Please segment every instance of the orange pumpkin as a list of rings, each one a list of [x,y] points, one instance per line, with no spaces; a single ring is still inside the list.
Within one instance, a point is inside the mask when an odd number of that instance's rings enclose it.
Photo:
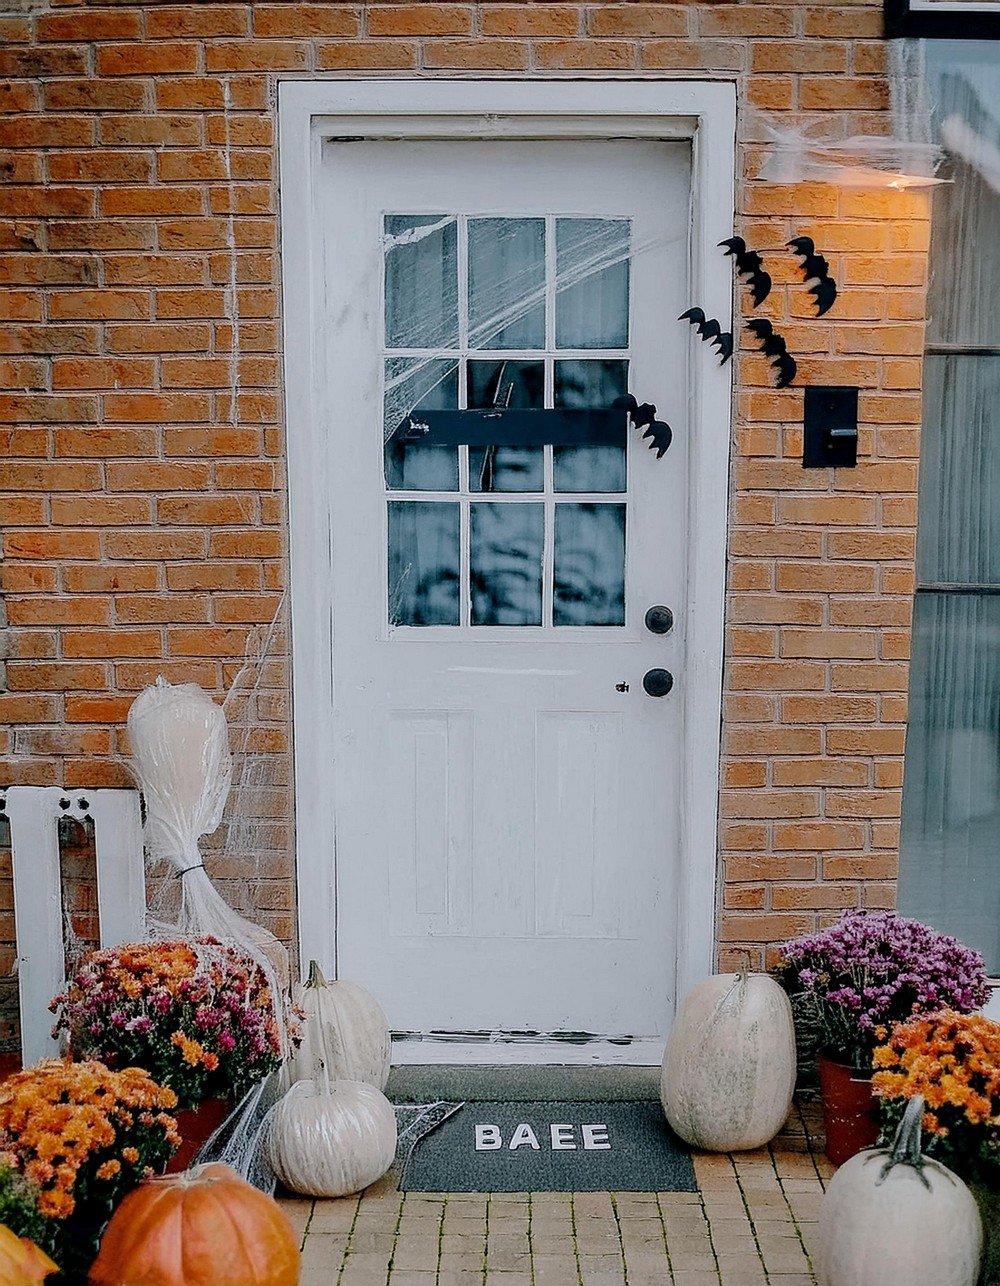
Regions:
[[[90,1275],[91,1286],[297,1286],[300,1272],[300,1256],[296,1234],[278,1203],[248,1184],[226,1165],[208,1164],[177,1174],[151,1179],[127,1195],[108,1224]]]
[[[46,1277],[60,1271],[57,1265],[31,1241],[25,1238],[19,1238],[6,1226],[0,1224],[0,1286],[30,1286],[45,1281]]]

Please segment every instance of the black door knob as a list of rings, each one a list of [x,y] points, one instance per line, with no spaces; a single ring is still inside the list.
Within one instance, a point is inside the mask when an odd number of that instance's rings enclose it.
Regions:
[[[666,696],[671,690],[674,682],[672,674],[668,670],[660,668],[652,668],[643,676],[642,685],[644,690],[649,696],[660,697]]]
[[[645,615],[644,622],[647,629],[654,634],[666,634],[672,629],[674,622],[673,612],[669,607],[662,605],[650,606]]]

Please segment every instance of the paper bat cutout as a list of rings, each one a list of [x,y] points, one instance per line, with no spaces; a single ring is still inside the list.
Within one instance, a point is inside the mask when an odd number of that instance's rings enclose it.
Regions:
[[[809,286],[809,293],[814,295],[817,307],[816,315],[821,316],[829,310],[837,296],[837,288],[835,280],[829,275],[829,263],[821,254],[816,253],[813,240],[805,235],[791,240],[787,244],[802,261],[801,267],[805,283],[813,280],[813,285]]]
[[[642,435],[643,439],[650,438],[649,449],[656,451],[656,458],[660,459],[666,452],[672,442],[672,430],[667,423],[656,419],[656,407],[647,403],[639,404],[633,394],[627,394],[613,400],[612,407],[625,409],[628,413],[632,427],[636,429],[647,428]]]
[[[761,348],[766,356],[774,358],[770,365],[777,371],[776,387],[784,388],[791,384],[797,372],[797,365],[793,357],[788,353],[785,338],[775,331],[770,321],[763,318],[755,318],[747,321],[746,326],[761,343]]]
[[[686,320],[692,325],[697,327],[698,333],[702,340],[710,342],[717,350],[721,358],[720,366],[724,364],[732,356],[733,348],[733,338],[731,333],[722,331],[720,324],[716,319],[707,319],[703,309],[693,306],[681,314],[678,320]]]
[[[772,285],[772,278],[763,268],[763,262],[759,253],[747,249],[745,241],[741,237],[735,236],[718,244],[725,249],[725,254],[734,256],[737,275],[747,278],[750,286],[754,307],[758,307],[769,295]]]

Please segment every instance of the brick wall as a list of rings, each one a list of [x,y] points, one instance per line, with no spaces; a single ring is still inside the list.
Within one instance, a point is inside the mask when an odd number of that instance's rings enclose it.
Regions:
[[[124,715],[135,692],[159,673],[222,693],[236,672],[253,624],[271,620],[286,578],[274,89],[279,75],[558,73],[735,75],[747,104],[856,132],[886,132],[887,85],[879,3],[616,3],[184,4],[0,0],[1,145],[0,422],[6,657],[0,685],[0,744],[8,783],[120,784]],[[764,358],[737,354],[721,843],[724,870],[723,959],[745,946],[759,962],[766,946],[851,906],[891,903],[897,851],[913,563],[927,208],[922,195],[756,182],[761,153],[745,128],[739,154],[739,228],[766,253],[776,287],[762,312],[780,321],[805,381],[861,385],[861,466],[853,472],[801,471],[801,389],[774,392]],[[817,321],[784,244],[794,233],[814,236],[842,287],[834,313]],[[265,919],[287,938],[293,906],[287,827],[276,821]],[[287,672],[278,661],[265,745],[287,767]]]

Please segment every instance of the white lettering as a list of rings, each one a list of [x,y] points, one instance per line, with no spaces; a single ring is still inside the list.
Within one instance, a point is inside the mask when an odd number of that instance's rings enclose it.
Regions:
[[[551,1150],[576,1150],[576,1144],[573,1138],[574,1126],[563,1124],[554,1124],[550,1126]]]
[[[525,1123],[521,1123],[516,1128],[509,1144],[509,1150],[515,1150],[519,1147],[527,1144],[534,1150],[540,1150],[540,1146],[537,1138],[531,1126]]]
[[[500,1129],[496,1125],[488,1124],[476,1124],[475,1129],[475,1150],[494,1150],[502,1147],[502,1141]]]
[[[608,1127],[604,1124],[586,1124],[582,1126],[583,1146],[585,1150],[609,1150],[613,1147],[608,1137]]]

